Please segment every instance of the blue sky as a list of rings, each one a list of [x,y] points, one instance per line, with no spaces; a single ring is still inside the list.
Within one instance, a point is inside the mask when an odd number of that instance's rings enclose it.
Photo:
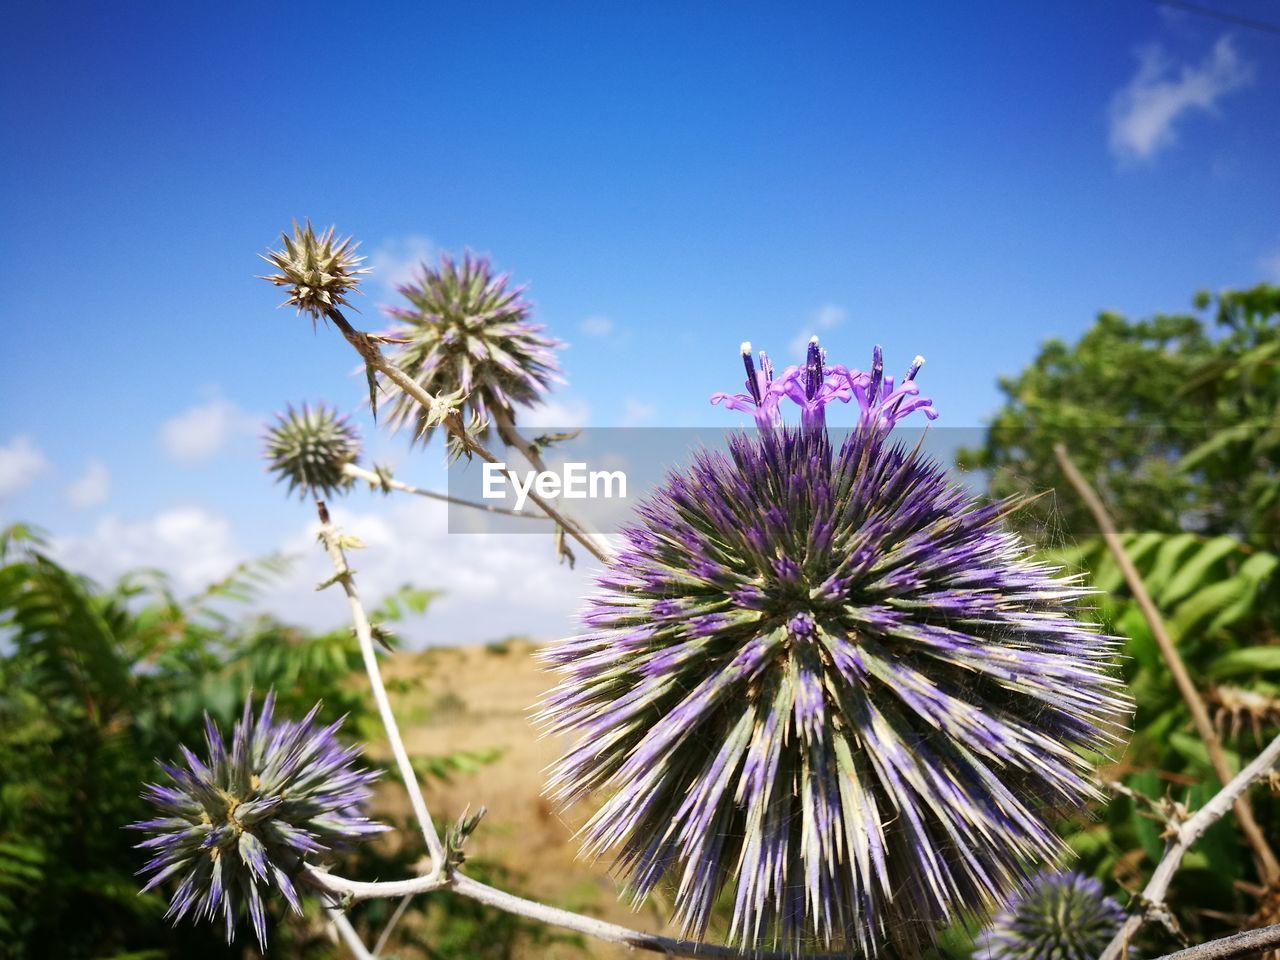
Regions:
[[[285,500],[261,469],[254,438],[264,417],[289,402],[320,399],[356,409],[363,388],[346,345],[282,309],[256,258],[296,216],[357,235],[376,270],[361,311],[370,326],[415,257],[471,247],[527,283],[540,319],[571,346],[562,357],[570,382],[544,416],[577,424],[721,424],[706,395],[738,384],[737,343],[746,338],[783,356],[816,330],[835,359],[858,365],[878,340],[896,369],[918,351],[930,360],[922,378],[948,426],[977,426],[997,405],[996,376],[1018,370],[1047,336],[1075,337],[1101,307],[1137,314],[1186,308],[1192,291],[1280,279],[1280,38],[1135,0],[980,1],[968,4],[434,4],[237,6],[29,4],[11,10],[0,50],[6,349],[0,392],[0,518],[30,520],[51,531],[69,562],[105,578],[134,563],[165,566],[190,587],[235,560],[283,547],[307,552],[308,507]],[[417,642],[561,630],[584,580],[548,564],[545,545],[444,536],[429,509],[353,494],[341,515],[371,541],[371,592],[405,579],[452,591]],[[440,451],[418,454],[364,422],[370,450],[409,481],[440,482]],[[342,613],[306,594],[311,560],[269,603],[308,622],[331,622]],[[1275,11],[1265,0],[1217,0],[1220,9],[1265,19]],[[501,597],[504,615],[478,626],[466,610]]]

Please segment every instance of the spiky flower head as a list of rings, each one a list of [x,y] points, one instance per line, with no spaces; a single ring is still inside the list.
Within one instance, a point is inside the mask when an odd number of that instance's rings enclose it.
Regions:
[[[264,457],[269,461],[268,470],[277,475],[277,481],[287,481],[290,493],[297,489],[301,496],[322,499],[336,492],[345,491],[352,481],[343,468],[357,460],[360,450],[359,433],[346,416],[321,404],[313,408],[304,403],[299,410],[289,407],[268,429],[264,437]]]
[[[978,939],[974,960],[1096,960],[1119,931],[1124,919],[1124,911],[1116,901],[1104,895],[1100,882],[1075,872],[1054,872],[1040,875],[1027,887],[1017,892],[995,916],[991,924]]]
[[[913,957],[957,911],[989,907],[1025,878],[1028,867],[1064,853],[1049,821],[1094,796],[1088,754],[1115,741],[1127,702],[1110,673],[1114,642],[1074,618],[1069,606],[1085,591],[1038,562],[1001,521],[1012,504],[979,504],[917,448],[894,441],[891,427],[911,411],[933,412],[915,384],[920,358],[896,387],[876,349],[869,372],[829,364],[815,341],[805,363],[775,376],[766,356],[758,371],[746,344],[747,393],[714,398],[756,414],[760,429],[731,438],[727,452],[700,452],[643,503],[582,616],[587,632],[549,646],[543,655],[563,677],[542,703],[541,724],[576,741],[551,771],[550,793],[564,804],[598,793],[602,802],[581,830],[586,855],[610,854],[638,901],[666,877],[683,930],[701,936],[723,892],[734,905],[728,938],[743,947],[838,948],[870,955],[887,942]],[[841,442],[827,433],[826,407],[857,400],[857,420]],[[781,402],[789,398],[802,409],[799,429],[783,424]]]
[[[222,921],[229,944],[241,912],[247,912],[260,947],[265,947],[265,898],[276,890],[297,914],[302,911],[293,879],[304,862],[350,847],[388,828],[367,819],[361,812],[376,774],[354,765],[360,749],[341,745],[334,737],[342,721],[324,727],[315,722],[319,704],[300,722],[278,721],[273,718],[274,695],[269,693],[255,719],[251,694],[234,729],[229,750],[213,720],[205,716],[206,760],[181,746],[185,766],[159,763],[171,785],[146,784],[142,796],[156,807],[160,816],[130,825],[152,836],[137,845],[152,856],[139,873],[150,874],[144,893],[171,878],[178,882],[167,915],[176,921],[186,916]]]
[[[460,262],[443,254],[437,270],[423,263],[415,280],[398,288],[410,306],[387,308],[388,315],[401,322],[386,335],[404,341],[393,359],[431,395],[464,392],[462,419],[502,417],[514,418],[516,407],[538,405],[553,382],[559,382],[559,367],[553,350],[564,344],[543,334],[543,326],[530,320],[531,306],[523,297],[524,288],[510,286],[508,275],[495,275],[488,259],[467,253]],[[426,414],[413,399],[386,382],[394,397],[389,418],[394,428],[413,424],[415,440],[428,441],[434,429]]]
[[[317,236],[309,220],[302,227],[293,222],[293,236],[281,233],[282,250],[272,250],[261,257],[279,272],[262,277],[276,286],[287,288],[288,296],[284,304],[294,304],[299,312],[309,314],[313,321],[325,317],[328,310],[348,304],[347,294],[357,289],[361,276],[368,273],[368,269],[359,267],[365,258],[354,254],[358,245],[351,237],[336,239],[333,225]]]

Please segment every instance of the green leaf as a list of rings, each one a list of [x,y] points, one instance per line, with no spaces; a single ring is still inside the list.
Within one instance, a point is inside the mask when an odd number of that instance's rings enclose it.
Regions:
[[[1240,545],[1236,539],[1226,536],[1220,536],[1209,541],[1200,547],[1195,553],[1170,579],[1158,596],[1158,601],[1161,606],[1168,607],[1184,598],[1209,577],[1211,569],[1218,561],[1238,550]]]
[[[1209,676],[1218,679],[1248,674],[1280,671],[1280,646],[1260,646],[1236,650],[1219,657],[1210,663],[1208,670]]]

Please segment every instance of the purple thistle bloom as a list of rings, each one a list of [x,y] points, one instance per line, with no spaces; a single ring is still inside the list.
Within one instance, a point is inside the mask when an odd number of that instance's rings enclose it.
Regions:
[[[269,693],[256,720],[250,695],[235,726],[229,750],[216,724],[205,714],[206,761],[182,746],[185,767],[159,763],[173,785],[146,784],[142,796],[156,807],[160,816],[129,825],[152,836],[137,845],[151,856],[139,874],[150,874],[143,893],[171,878],[178,883],[167,915],[177,921],[185,916],[222,921],[230,944],[240,911],[247,912],[260,947],[266,949],[265,896],[275,889],[297,914],[302,910],[293,879],[306,858],[346,849],[388,828],[360,814],[377,773],[354,766],[359,748],[342,746],[334,737],[342,721],[322,727],[314,721],[319,704],[300,722],[273,720],[274,694]]]
[[[509,287],[507,274],[495,276],[488,259],[467,254],[458,262],[443,254],[438,271],[423,263],[416,281],[396,288],[411,305],[386,309],[389,316],[401,322],[387,336],[406,341],[393,357],[399,366],[433,396],[464,392],[463,419],[503,414],[514,419],[515,406],[537,406],[553,382],[560,382],[558,362],[553,352],[564,344],[543,334],[543,326],[530,320],[531,306],[523,297],[524,287]],[[426,442],[435,428],[427,423],[428,414],[410,397],[388,382],[383,384],[394,393],[390,415],[392,428],[414,425],[414,439]]]
[[[1073,872],[1043,874],[1009,900],[977,941],[973,960],[1096,960],[1119,931],[1124,919],[1124,911],[1116,901],[1105,895],[1098,880]]]
[[[542,655],[562,676],[538,715],[545,729],[577,738],[553,769],[548,792],[564,805],[598,791],[603,802],[581,830],[586,855],[612,855],[637,902],[665,878],[673,885],[676,918],[687,934],[703,935],[724,893],[734,905],[728,937],[743,948],[820,945],[873,955],[886,944],[915,957],[959,911],[987,909],[1025,881],[1029,869],[1066,852],[1049,823],[1095,797],[1089,756],[1117,742],[1129,704],[1111,670],[1117,644],[1074,617],[1070,606],[1088,591],[1030,557],[1030,548],[1001,524],[1015,503],[981,504],[948,479],[940,465],[891,439],[892,425],[915,410],[935,415],[915,384],[919,358],[899,385],[885,375],[878,348],[869,373],[828,365],[815,342],[805,364],[774,378],[766,358],[757,372],[744,344],[748,393],[712,399],[754,413],[761,430],[733,437],[726,452],[702,452],[644,503],[582,617],[587,633],[552,644]],[[858,403],[857,424],[837,449],[825,428],[825,407],[835,400]],[[785,396],[801,405],[801,428],[784,427],[778,401]]]

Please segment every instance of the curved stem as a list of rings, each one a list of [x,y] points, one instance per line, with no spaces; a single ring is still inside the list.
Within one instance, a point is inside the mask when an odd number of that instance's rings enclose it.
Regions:
[[[1250,786],[1270,773],[1280,761],[1280,735],[1247,766],[1195,814],[1179,826],[1147,885],[1138,897],[1140,909],[1127,918],[1121,929],[1098,960],[1116,960],[1127,955],[1130,942],[1145,923],[1151,913],[1164,909],[1164,898],[1186,852],[1214,824],[1227,814]]]
[[[317,508],[321,524],[320,537],[334,567],[336,582],[340,583],[348,600],[353,623],[372,692],[398,768],[431,858],[433,872],[439,871],[444,863],[444,851],[428,810],[418,781],[402,739],[381,677],[374,647],[371,626],[359,597],[338,536],[330,521],[329,514],[323,502],[317,500]]]
[[[330,308],[327,316],[338,328],[351,345],[368,365],[385,376],[426,410],[432,410],[435,399],[410,377],[383,355],[380,347],[367,335],[354,329],[338,309]],[[527,495],[546,515],[558,523],[601,563],[607,563],[609,558],[595,543],[572,524],[550,502],[531,489]],[[501,462],[479,441],[468,435],[459,415],[454,413],[444,417],[443,424],[450,434],[468,450],[489,462],[497,464]]]
[[[1121,571],[1144,617],[1175,683],[1188,707],[1199,736],[1204,743],[1216,775],[1221,783],[1226,784],[1231,780],[1231,773],[1219,738],[1204,702],[1194,684],[1139,573],[1125,550],[1112,520],[1100,498],[1076,467],[1064,445],[1055,443],[1054,453],[1066,477],[1091,512],[1107,546]],[[1236,803],[1235,810],[1238,825],[1257,860],[1261,877],[1270,886],[1280,880],[1280,864],[1255,819],[1248,801],[1241,797]]]
[[[495,505],[483,504],[416,487],[349,463],[342,468],[345,474],[356,479],[364,480],[373,486],[385,490],[394,490],[477,510],[533,520],[547,520],[551,518],[536,514],[526,513]]]
[[[361,882],[339,877],[308,865],[304,867],[304,878],[313,886],[340,900],[358,901],[367,899],[405,896],[444,889],[511,914],[557,926],[601,940],[674,957],[717,958],[724,960],[797,960],[792,952],[756,951],[664,936],[633,929],[520,897],[482,883],[458,872],[446,877],[434,875],[399,881]],[[813,956],[807,960],[847,960],[848,953]]]

